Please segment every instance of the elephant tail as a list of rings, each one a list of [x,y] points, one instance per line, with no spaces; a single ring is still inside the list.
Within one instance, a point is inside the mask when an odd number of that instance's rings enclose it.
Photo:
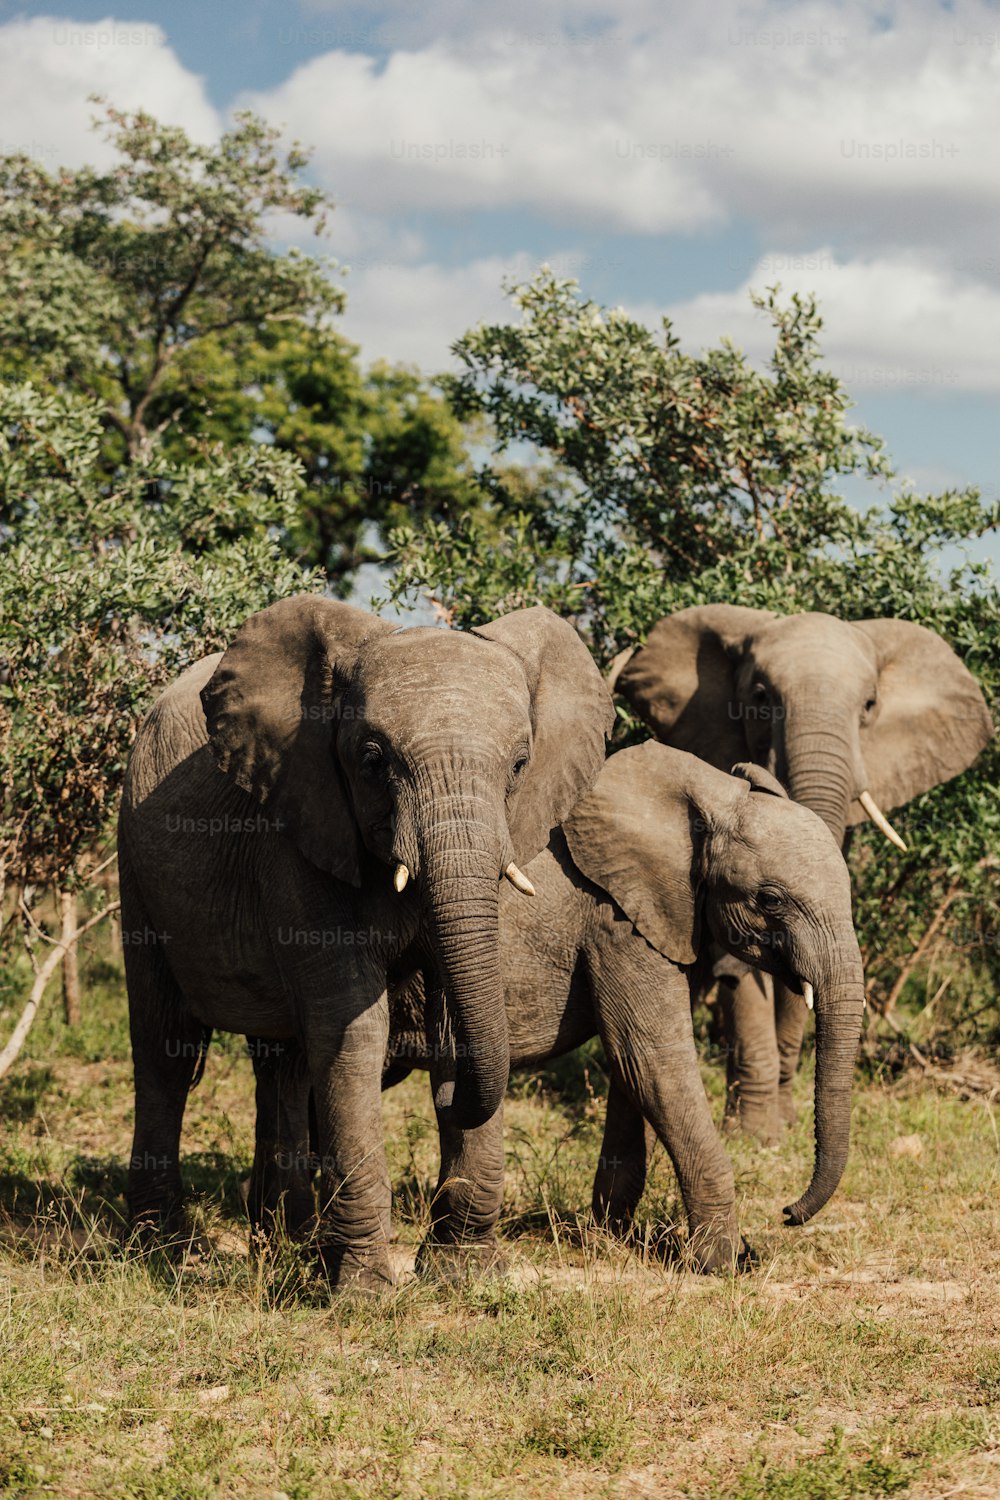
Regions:
[[[207,1056],[213,1034],[213,1027],[203,1025],[202,1029],[196,1066],[189,1087],[189,1092],[195,1088],[201,1081],[204,1075]]]

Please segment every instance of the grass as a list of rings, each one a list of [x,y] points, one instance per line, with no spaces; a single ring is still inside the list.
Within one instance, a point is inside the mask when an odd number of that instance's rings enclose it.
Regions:
[[[329,1304],[288,1248],[263,1263],[249,1259],[239,1198],[252,1144],[252,1070],[236,1046],[213,1052],[186,1119],[184,1168],[204,1249],[181,1262],[126,1259],[116,1243],[132,1104],[123,987],[115,964],[87,958],[84,1025],[68,1036],[51,996],[15,1072],[0,1088],[0,1496],[98,1496],[105,1500],[193,1500],[204,1495],[241,1497],[687,1496],[718,1500],[828,1500],[842,1496],[996,1496],[1000,1491],[1000,1309],[998,1143],[996,1106],[928,1089],[910,1076],[858,1086],[852,1158],[840,1192],[803,1231],[782,1230],[779,1212],[809,1178],[810,1110],[774,1153],[731,1142],[745,1231],[762,1258],[759,1271],[744,1278],[700,1278],[632,1256],[589,1226],[586,1210],[600,1139],[605,1078],[596,1048],[514,1085],[508,1108],[508,1178],[504,1230],[511,1271],[505,1279],[444,1289],[403,1276],[395,1293]],[[435,1170],[435,1139],[426,1080],[414,1075],[384,1100],[402,1264],[420,1240]],[[651,1226],[677,1221],[680,1212],[669,1163],[660,1152],[641,1210]],[[720,1077],[706,1065],[705,1081],[721,1114]],[[896,1154],[895,1141],[918,1136],[919,1154]]]

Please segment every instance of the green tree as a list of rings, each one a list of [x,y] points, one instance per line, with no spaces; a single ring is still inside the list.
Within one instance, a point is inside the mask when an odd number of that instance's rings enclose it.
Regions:
[[[448,405],[416,372],[379,363],[363,374],[357,348],[330,326],[294,319],[277,321],[235,339],[206,338],[191,350],[182,367],[167,377],[152,408],[154,420],[174,419],[164,438],[167,449],[197,442],[265,441],[299,459],[305,482],[289,544],[295,553],[325,569],[334,587],[344,592],[360,564],[383,559],[383,536],[393,525],[452,517],[476,507],[482,500],[465,448],[466,432]]]
[[[111,168],[48,171],[24,153],[0,158],[0,333],[6,375],[45,376],[55,384],[95,398],[104,427],[118,440],[102,446],[111,463],[144,457],[154,432],[166,433],[177,421],[172,409],[156,405],[169,375],[179,382],[186,359],[206,337],[236,336],[288,317],[318,319],[342,306],[342,293],[330,281],[325,263],[294,251],[276,256],[264,241],[274,215],[286,214],[321,233],[329,204],[321,192],[296,180],[307,159],[297,146],[279,158],[276,132],[246,113],[217,144],[206,146],[140,112],[130,116],[109,107],[105,127],[118,155]]]
[[[78,930],[75,893],[98,873],[93,848],[109,828],[138,719],[155,691],[193,658],[225,644],[245,616],[284,594],[323,583],[287,559],[274,538],[293,523],[301,476],[294,458],[259,444],[213,452],[210,462],[178,465],[153,446],[107,480],[99,460],[104,429],[100,402],[25,385],[0,384],[0,748],[0,919],[4,914],[3,886],[12,881],[32,960],[39,924],[31,909],[47,888],[59,894],[61,937],[38,968],[27,1004],[0,1055],[0,1076],[17,1057],[51,975],[63,960],[66,1019],[78,1019],[75,937],[114,907],[107,905]]]
[[[96,839],[107,830],[138,719],[154,692],[194,658],[225,645],[246,615],[291,592],[323,582],[288,560],[275,541],[275,530],[293,523],[301,479],[295,459],[263,446],[246,446],[178,467],[161,452],[121,469],[114,484],[105,483],[97,459],[102,436],[102,415],[98,402],[5,383],[0,386],[0,491],[7,533],[0,548],[0,761],[4,769],[0,825],[0,864],[17,886],[62,887],[76,879]]]
[[[360,562],[381,556],[380,531],[402,520],[449,517],[478,503],[461,425],[445,402],[412,372],[380,366],[363,376],[356,349],[331,327],[345,297],[331,279],[334,262],[298,252],[274,253],[268,239],[285,221],[321,236],[331,204],[324,194],[300,181],[308,157],[296,146],[281,155],[277,132],[246,112],[216,144],[204,145],[140,112],[129,116],[109,107],[102,125],[117,154],[110,168],[49,171],[23,153],[0,158],[0,377],[92,397],[101,416],[102,439],[95,457],[110,481],[122,465],[146,462],[155,444],[179,461],[196,448],[205,458],[213,443],[268,442],[300,459],[306,479],[298,514],[284,539],[288,550],[326,568],[341,591]]]
[[[665,615],[691,604],[726,600],[778,611],[824,610],[851,618],[888,614],[935,628],[961,653],[996,711],[1000,694],[1000,591],[987,565],[971,557],[968,546],[1000,524],[1000,507],[972,488],[926,497],[892,486],[893,472],[880,439],[849,421],[851,402],[840,382],[821,362],[821,320],[813,299],[781,300],[776,288],[753,300],[774,328],[774,348],[765,369],[756,369],[728,341],[700,355],[685,354],[666,319],[659,333],[583,297],[574,282],[558,280],[544,268],[531,283],[511,289],[520,324],[477,327],[455,345],[465,369],[449,383],[450,396],[460,418],[488,418],[496,435],[494,459],[480,478],[490,497],[490,513],[395,530],[394,598],[429,592],[458,624],[472,625],[507,609],[544,601],[573,619],[604,665]],[[1000,980],[995,885],[1000,859],[1000,819],[995,792],[1000,756],[991,748],[970,772],[913,803],[908,826],[916,830],[908,857],[890,862],[875,857],[871,833],[854,841],[859,926],[875,996],[897,999],[918,948],[923,973],[934,958],[961,956],[951,981],[958,1019],[973,1015],[972,992],[995,994]],[[543,481],[519,495],[504,477],[512,445],[529,443],[549,466]],[[845,501],[837,487],[848,476],[867,478],[881,491],[879,502],[862,511]],[[642,732],[623,715],[621,737]]]

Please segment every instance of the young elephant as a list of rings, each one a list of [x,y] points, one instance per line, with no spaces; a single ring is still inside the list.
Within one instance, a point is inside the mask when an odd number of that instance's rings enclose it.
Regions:
[[[689,971],[710,939],[815,1000],[817,1037],[814,1171],[807,1191],[785,1213],[789,1224],[801,1224],[823,1207],[839,1182],[847,1156],[852,1073],[864,999],[862,964],[852,921],[848,873],[835,841],[817,815],[791,802],[768,772],[749,764],[728,776],[693,756],[652,742],[613,755],[595,783],[525,872],[535,890],[534,901],[501,896],[501,951],[512,1068],[530,1068],[600,1033],[612,1072],[605,1135],[593,1193],[594,1214],[620,1232],[628,1228],[646,1179],[648,1120],[671,1156],[687,1211],[693,1257],[705,1270],[739,1261],[742,1245],[736,1221],[732,1168],[712,1120],[699,1072],[690,1013]],[[460,1131],[439,1118],[442,1162],[434,1210],[433,1242],[459,1241],[488,1254],[500,1209],[503,1174],[502,1122],[499,1114],[478,1130]],[[392,999],[392,1050],[384,1082],[393,1083],[411,1067],[429,1068],[436,1098],[444,1096],[454,1068],[452,1047],[436,1045],[443,1025],[436,997],[425,1007],[419,987],[410,984]]]

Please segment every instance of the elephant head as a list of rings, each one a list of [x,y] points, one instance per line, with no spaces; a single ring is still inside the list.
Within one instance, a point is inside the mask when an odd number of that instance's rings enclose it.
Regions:
[[[765,969],[796,990],[814,996],[817,1036],[815,1110],[816,1154],[812,1179],[803,1197],[784,1211],[789,1223],[800,1224],[817,1212],[835,1190],[846,1162],[850,1121],[850,1089],[864,1001],[862,962],[852,920],[849,876],[838,846],[819,817],[791,801],[769,773],[753,765],[739,767],[739,775],[726,775],[694,756],[650,741],[610,757],[593,787],[563,824],[573,862],[587,878],[608,892],[650,945],[679,965],[692,965],[709,937],[747,963]]]
[[[523,609],[468,633],[428,627],[403,629],[343,603],[305,594],[281,601],[245,621],[201,695],[210,742],[219,767],[279,818],[283,829],[310,863],[354,888],[382,878],[400,891],[413,881],[461,1045],[451,1110],[456,1124],[471,1128],[490,1118],[503,1099],[509,1061],[498,946],[498,882],[505,872],[523,882],[516,865],[529,861],[598,773],[613,717],[609,694],[586,648],[570,626],[543,607]]]
[[[699,755],[723,770],[748,759],[773,772],[794,799],[817,812],[840,843],[847,828],[870,817],[896,844],[903,844],[882,813],[963,772],[990,740],[992,728],[982,694],[968,670],[934,631],[894,618],[846,622],[821,612],[779,617],[765,611],[725,605],[688,608],[660,621],[619,672],[616,686],[663,742]]]

